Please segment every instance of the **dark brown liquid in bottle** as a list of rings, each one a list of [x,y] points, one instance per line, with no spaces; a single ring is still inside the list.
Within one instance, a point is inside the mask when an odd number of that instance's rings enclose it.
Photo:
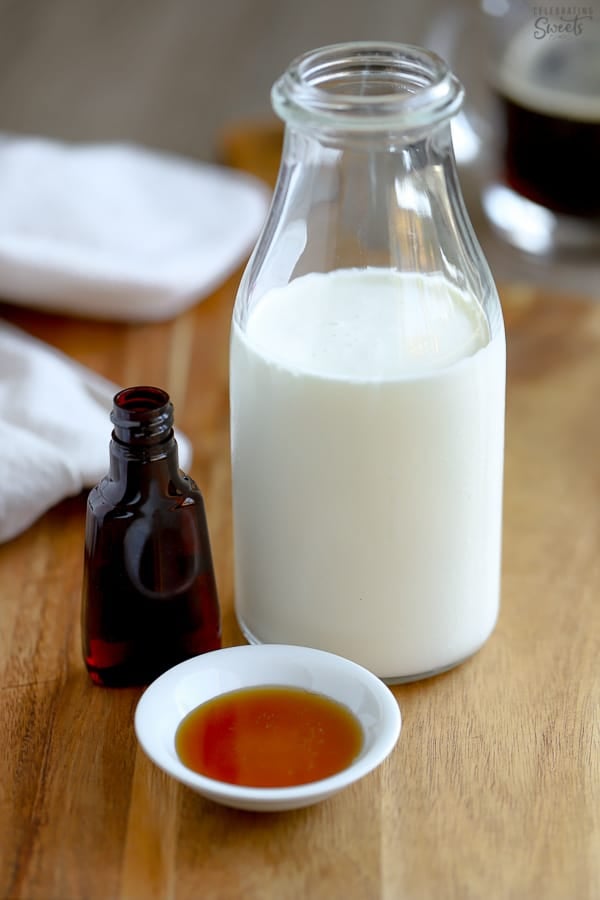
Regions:
[[[529,109],[506,97],[500,96],[501,109],[505,125],[506,140],[504,157],[506,182],[520,194],[547,208],[563,214],[591,218],[600,216],[600,181],[596,173],[600,156],[600,122],[580,121]]]
[[[84,662],[95,684],[115,687],[147,684],[172,666],[188,658],[221,647],[220,618],[203,498],[195,483],[179,469],[177,445],[173,435],[173,410],[167,394],[156,387],[129,388],[116,395],[111,416],[114,425],[109,474],[90,492],[87,511],[82,621]]]

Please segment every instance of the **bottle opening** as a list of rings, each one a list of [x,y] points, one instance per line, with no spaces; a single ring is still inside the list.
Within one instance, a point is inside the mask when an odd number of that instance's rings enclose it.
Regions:
[[[369,130],[378,127],[395,125],[407,130],[430,125],[456,114],[462,102],[463,88],[444,61],[433,52],[408,44],[356,42],[323,47],[298,57],[273,87],[272,100],[275,111],[286,121],[296,125],[315,123],[332,127],[348,127],[358,130]]]
[[[173,416],[173,407],[168,394],[160,388],[149,386],[136,386],[121,390],[114,396],[113,407],[110,418],[114,426],[113,438],[125,444],[151,444],[168,439],[172,436]]]
[[[163,390],[159,388],[148,386],[139,386],[124,389],[117,393],[114,398],[114,405],[127,414],[137,415],[149,411],[157,411],[169,403],[169,395]]]

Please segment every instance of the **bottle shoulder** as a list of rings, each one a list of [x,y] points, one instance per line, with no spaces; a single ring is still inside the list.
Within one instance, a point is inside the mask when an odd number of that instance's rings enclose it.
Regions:
[[[159,508],[167,510],[192,509],[197,507],[203,510],[204,502],[199,488],[191,477],[181,471],[169,479],[143,480],[115,480],[108,474],[97,483],[89,492],[87,502],[88,510],[97,515],[118,517],[123,516],[130,516],[135,512],[142,514],[146,511]]]

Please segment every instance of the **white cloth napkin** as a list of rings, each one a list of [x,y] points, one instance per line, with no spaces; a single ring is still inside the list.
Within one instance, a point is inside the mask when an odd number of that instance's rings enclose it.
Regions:
[[[118,387],[48,346],[6,323],[0,323],[0,543],[9,540],[28,528],[38,517],[61,500],[94,485],[108,471],[110,439],[112,428],[109,416],[113,397]],[[187,470],[191,461],[191,444],[179,430],[177,434],[181,467]]]
[[[66,144],[41,138],[0,135],[0,297],[11,302],[86,317],[132,321],[167,320],[206,296],[244,260],[258,236],[268,209],[269,191],[259,180],[235,170],[122,144]]]

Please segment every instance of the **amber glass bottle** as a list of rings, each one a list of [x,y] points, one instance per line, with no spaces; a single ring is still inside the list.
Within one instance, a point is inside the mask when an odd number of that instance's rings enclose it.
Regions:
[[[124,389],[115,395],[111,418],[114,427],[110,447],[110,471],[90,493],[87,506],[82,617],[83,652],[88,671],[94,684],[116,687],[147,684],[170,667],[190,657],[221,647],[220,616],[203,498],[195,482],[179,469],[177,444],[173,430],[173,407],[167,393],[157,387],[143,386]]]

